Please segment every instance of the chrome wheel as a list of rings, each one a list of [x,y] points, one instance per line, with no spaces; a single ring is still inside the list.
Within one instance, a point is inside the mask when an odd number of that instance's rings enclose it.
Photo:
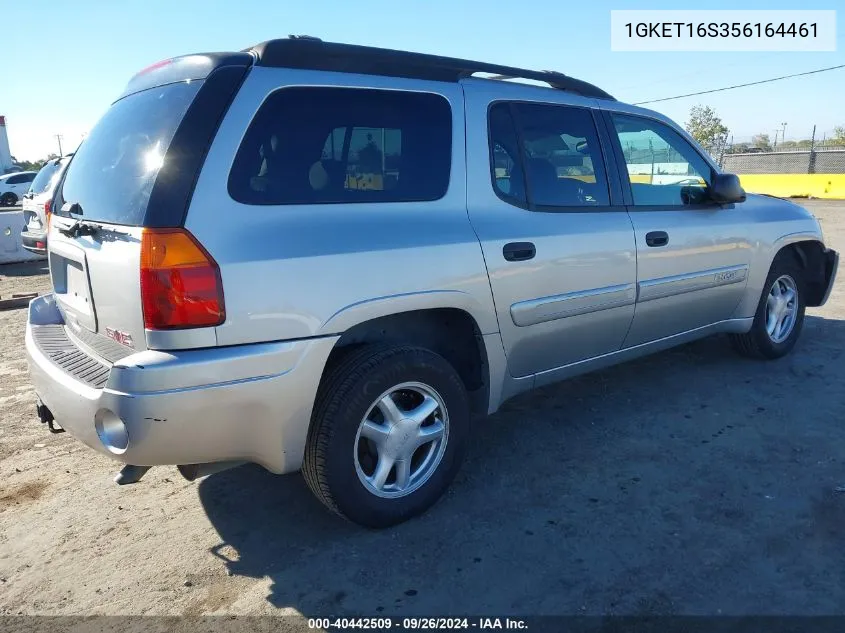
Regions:
[[[379,497],[395,498],[409,495],[423,485],[437,469],[443,457],[448,439],[449,425],[448,413],[442,397],[432,387],[416,382],[407,382],[393,387],[380,395],[370,407],[359,426],[355,441],[354,452],[355,468],[360,481],[368,491]]]
[[[798,311],[798,290],[794,279],[788,275],[783,275],[774,281],[767,298],[766,317],[766,329],[770,340],[774,343],[781,343],[787,339],[792,332],[796,323]]]

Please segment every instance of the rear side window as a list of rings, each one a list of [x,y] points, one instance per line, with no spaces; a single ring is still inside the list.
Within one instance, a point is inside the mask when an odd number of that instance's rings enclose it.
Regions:
[[[62,190],[62,198],[67,203],[77,203],[81,206],[84,219],[136,226],[143,224],[151,191],[160,170],[164,165],[165,155],[180,123],[203,82],[193,81],[156,87],[126,97],[116,102],[98,122],[77,150],[68,168]]]
[[[497,103],[490,108],[489,117],[489,126],[492,176],[494,188],[498,196],[507,201],[518,206],[527,206],[524,176],[516,132],[512,117],[510,103]]]
[[[284,88],[270,95],[254,118],[237,153],[227,187],[232,198],[242,203],[260,205],[427,201],[443,198],[448,188],[451,159],[452,124],[449,102],[441,96],[427,93],[341,88]]]
[[[585,108],[547,104],[500,102],[492,106],[489,113],[491,163],[494,189],[499,196],[517,206],[523,206],[527,202],[530,209],[549,210],[573,207],[602,207],[610,205],[607,179],[595,124],[591,112]]]
[[[45,164],[37,174],[30,187],[30,192],[37,195],[48,191],[52,185],[54,179],[61,169],[61,163],[57,160],[53,160]]]
[[[520,139],[525,172],[527,177],[530,202],[537,207],[564,207],[609,206],[608,186],[594,120],[589,110],[584,108],[545,104],[515,103],[514,110]]]

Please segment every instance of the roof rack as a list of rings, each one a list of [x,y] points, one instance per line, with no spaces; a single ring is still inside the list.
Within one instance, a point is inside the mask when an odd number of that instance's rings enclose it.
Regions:
[[[455,82],[478,73],[490,74],[497,79],[527,79],[546,83],[553,88],[593,98],[615,100],[611,95],[594,85],[554,71],[537,71],[448,57],[365,46],[326,42],[312,36],[290,36],[290,38],[271,40],[256,45],[247,50],[256,56],[256,65],[260,66],[308,69],[402,77],[427,80]]]

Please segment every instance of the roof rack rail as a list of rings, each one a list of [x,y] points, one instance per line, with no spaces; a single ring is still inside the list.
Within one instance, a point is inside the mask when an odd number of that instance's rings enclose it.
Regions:
[[[295,68],[379,75],[452,82],[480,73],[488,74],[500,79],[527,79],[546,83],[553,88],[593,98],[615,100],[610,94],[590,83],[553,71],[537,71],[448,57],[388,49],[323,41],[315,37],[304,35],[298,35],[283,39],[270,40],[256,45],[246,50],[255,55],[257,66]]]

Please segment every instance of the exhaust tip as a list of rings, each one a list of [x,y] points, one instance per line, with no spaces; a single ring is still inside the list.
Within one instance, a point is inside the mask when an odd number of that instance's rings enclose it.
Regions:
[[[95,416],[95,429],[101,442],[108,450],[114,454],[123,454],[127,449],[129,445],[129,437],[128,430],[124,421],[113,412],[107,409],[101,409]]]
[[[177,468],[182,476],[187,480],[192,482],[207,476],[240,466],[246,463],[242,461],[224,461],[220,462],[216,462],[195,464],[177,465]]]
[[[137,483],[146,473],[151,467],[149,466],[141,466],[126,464],[115,477],[114,480],[118,485],[125,485]]]

